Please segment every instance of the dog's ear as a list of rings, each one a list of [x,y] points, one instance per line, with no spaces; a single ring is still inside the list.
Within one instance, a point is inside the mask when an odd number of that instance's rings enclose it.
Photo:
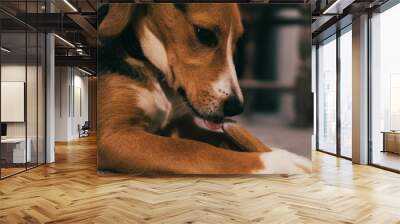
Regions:
[[[127,3],[111,3],[113,4],[109,4],[107,13],[104,18],[101,22],[99,26],[98,33],[100,37],[113,37],[117,35],[123,31],[124,29],[129,23],[133,15],[136,6],[135,4]]]

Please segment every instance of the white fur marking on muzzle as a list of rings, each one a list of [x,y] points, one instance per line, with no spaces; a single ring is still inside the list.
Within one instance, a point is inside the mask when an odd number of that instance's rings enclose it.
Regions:
[[[227,97],[226,93],[227,94],[229,95],[233,95],[237,96],[240,101],[243,102],[243,95],[239,85],[235,67],[233,62],[232,39],[232,30],[231,28],[228,38],[227,44],[226,61],[226,65],[227,65],[219,79],[214,83],[213,88],[216,93],[220,96],[223,97]]]

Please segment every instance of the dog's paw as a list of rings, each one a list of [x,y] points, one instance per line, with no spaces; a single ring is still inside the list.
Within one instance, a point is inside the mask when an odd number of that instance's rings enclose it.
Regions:
[[[260,158],[264,166],[263,170],[258,170],[255,174],[285,174],[289,175],[294,174],[300,174],[311,173],[312,169],[312,164],[310,160],[296,154],[289,152],[285,150],[275,148],[270,152],[262,153]]]

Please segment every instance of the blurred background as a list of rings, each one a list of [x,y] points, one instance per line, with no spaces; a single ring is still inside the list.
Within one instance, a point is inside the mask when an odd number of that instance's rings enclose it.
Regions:
[[[238,44],[235,60],[238,76],[245,98],[245,113],[238,118],[242,124],[270,146],[283,148],[308,157],[311,153],[311,139],[313,123],[313,96],[311,90],[311,36],[310,24],[311,18],[311,10],[309,5],[303,4],[244,4],[240,5],[245,32]]]

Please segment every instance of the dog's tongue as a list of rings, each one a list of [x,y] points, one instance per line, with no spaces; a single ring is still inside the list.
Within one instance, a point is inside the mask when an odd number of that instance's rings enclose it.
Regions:
[[[213,130],[218,130],[222,128],[222,123],[215,123],[210,121],[204,120],[203,119],[204,123],[204,124],[208,129]]]

